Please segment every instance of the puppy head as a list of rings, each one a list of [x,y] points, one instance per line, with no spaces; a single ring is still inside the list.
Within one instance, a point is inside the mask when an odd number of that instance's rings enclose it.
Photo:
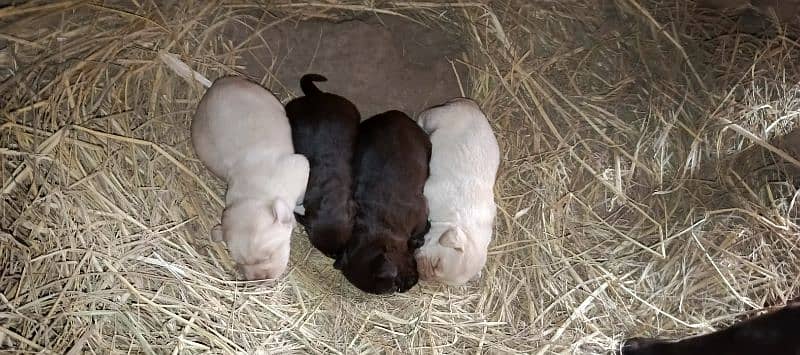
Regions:
[[[461,285],[480,276],[480,271],[485,264],[487,255],[486,251],[475,244],[472,238],[459,226],[448,224],[434,224],[425,237],[425,244],[416,251],[415,255],[421,279],[426,280],[443,282],[450,285]]]
[[[482,113],[481,109],[475,101],[467,98],[460,97],[452,99],[440,104],[430,107],[418,115],[417,123],[426,133],[431,134],[440,127],[456,125],[464,121],[462,117],[466,114]]]
[[[349,282],[364,292],[375,294],[386,294],[396,292],[406,292],[418,283],[418,274],[416,264],[411,251],[407,248],[406,242],[394,242],[388,238],[376,238],[374,242],[348,247],[334,264],[335,268],[340,269]]]
[[[282,200],[278,199],[269,203],[251,200],[239,202],[229,205],[223,213],[222,224],[212,231],[212,237],[217,241],[225,241],[227,245],[232,258],[246,279],[251,280],[273,279],[279,277],[285,270],[288,263],[290,247],[290,238],[294,223],[294,218],[290,204]]]

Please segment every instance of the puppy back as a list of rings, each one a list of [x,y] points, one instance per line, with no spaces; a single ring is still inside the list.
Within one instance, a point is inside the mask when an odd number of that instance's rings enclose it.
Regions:
[[[426,133],[412,120],[401,111],[389,111],[365,120],[359,127],[356,152],[353,162],[355,177],[355,200],[360,202],[361,199],[381,200],[385,203],[397,203],[401,201],[415,200],[418,192],[420,196],[429,172],[428,166],[431,153],[431,143]]]
[[[379,146],[387,146],[392,143],[407,145],[405,150],[408,155],[413,155],[421,149],[426,151],[426,155],[430,158],[431,143],[427,134],[411,118],[401,111],[392,110],[374,116],[362,122],[359,128],[359,144]]]

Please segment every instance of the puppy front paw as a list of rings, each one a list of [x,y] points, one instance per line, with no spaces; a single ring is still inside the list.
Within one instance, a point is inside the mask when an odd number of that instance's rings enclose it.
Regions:
[[[661,353],[655,347],[661,342],[659,340],[650,338],[635,337],[623,341],[620,345],[617,355],[656,355]]]
[[[424,234],[417,234],[419,235],[412,236],[409,240],[409,247],[412,251],[418,249],[424,245]]]
[[[294,211],[295,215],[305,215],[305,210],[304,205],[300,204],[295,206]]]

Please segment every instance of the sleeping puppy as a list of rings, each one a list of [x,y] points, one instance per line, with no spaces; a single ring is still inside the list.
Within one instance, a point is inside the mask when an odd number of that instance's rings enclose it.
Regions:
[[[282,105],[270,92],[258,85],[242,79],[230,77],[216,80],[200,101],[191,125],[192,144],[199,158],[210,171],[227,183],[226,204],[220,223],[212,229],[212,239],[226,242],[232,257],[247,280],[272,279],[281,275],[287,267],[290,248],[290,237],[294,224],[293,207],[303,194],[309,174],[309,164],[305,157],[294,153],[289,123]]]
[[[286,110],[292,130],[292,139],[296,153],[306,156],[310,165],[310,173],[302,207],[303,215],[297,214],[297,220],[304,226],[313,246],[329,257],[338,259],[351,235],[355,208],[352,198],[352,161],[360,119],[360,114],[354,105],[344,97],[322,92],[314,85],[313,81],[327,81],[325,77],[314,74],[307,74],[301,78],[300,85],[305,96],[290,101],[286,106]]]
[[[422,236],[430,226],[427,222],[427,207],[423,194],[423,189],[428,173],[428,164],[431,152],[431,146],[427,135],[404,113],[397,111],[388,111],[360,123],[356,150],[353,161],[354,181],[354,199],[358,207],[351,239],[340,258],[334,264],[353,285],[365,292],[376,294],[407,291],[418,282],[418,274],[413,252]]]
[[[423,190],[430,209],[431,230],[424,236],[424,245],[416,251],[416,259],[421,279],[438,281],[453,285],[461,285],[478,276],[486,261],[488,246],[492,237],[496,211],[493,188],[500,160],[498,144],[486,117],[474,101],[460,97],[420,113],[418,123],[430,136],[433,150],[430,165],[430,175]]]
[[[800,323],[800,302],[795,301],[780,309],[733,325],[727,328],[708,334],[684,339],[678,341],[638,338],[629,339],[623,342],[618,354],[625,355],[723,355],[800,354],[800,339],[797,328]]]

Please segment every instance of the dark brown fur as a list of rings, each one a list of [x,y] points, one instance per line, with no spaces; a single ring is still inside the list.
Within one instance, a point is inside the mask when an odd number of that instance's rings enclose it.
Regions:
[[[295,151],[309,159],[310,173],[303,203],[305,211],[303,216],[297,215],[297,220],[304,226],[313,246],[329,257],[338,259],[350,238],[355,214],[355,206],[352,199],[352,160],[355,148],[360,115],[356,107],[349,101],[341,96],[322,92],[312,83],[316,81],[326,81],[326,78],[315,74],[306,74],[301,79],[301,87],[305,95],[289,102],[286,106],[286,112],[292,128],[292,137]]]
[[[358,207],[352,237],[343,255],[335,264],[352,284],[365,292],[377,294],[407,291],[418,282],[418,274],[413,252],[419,245],[419,238],[429,229],[427,204],[423,194],[423,189],[429,173],[428,165],[431,154],[431,143],[424,131],[404,113],[397,111],[388,111],[364,121],[359,128],[358,142],[353,162],[354,176],[354,199]]]
[[[800,306],[800,302],[796,302],[780,309],[761,316],[746,320],[716,332],[672,342],[667,340],[642,338],[634,338],[626,340],[618,354],[623,355],[760,355],[800,355]]]

